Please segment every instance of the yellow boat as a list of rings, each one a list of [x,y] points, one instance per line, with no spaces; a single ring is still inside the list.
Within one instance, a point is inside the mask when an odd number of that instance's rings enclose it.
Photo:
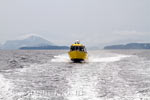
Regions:
[[[70,58],[73,62],[81,62],[86,60],[87,58],[88,60],[88,56],[85,46],[79,43],[81,42],[77,41],[75,43],[71,45],[70,50],[68,53]]]

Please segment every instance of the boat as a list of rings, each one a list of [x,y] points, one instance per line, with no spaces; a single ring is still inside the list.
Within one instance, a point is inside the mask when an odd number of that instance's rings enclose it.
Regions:
[[[80,41],[77,40],[75,43],[70,46],[70,51],[68,52],[70,59],[74,62],[82,62],[88,59],[88,54],[84,45],[80,44]]]

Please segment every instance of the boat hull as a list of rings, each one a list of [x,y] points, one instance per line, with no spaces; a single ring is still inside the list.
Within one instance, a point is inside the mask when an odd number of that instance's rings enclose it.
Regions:
[[[69,52],[68,52],[70,59],[74,62],[79,62],[83,61],[87,59],[87,52],[79,51],[71,51]]]

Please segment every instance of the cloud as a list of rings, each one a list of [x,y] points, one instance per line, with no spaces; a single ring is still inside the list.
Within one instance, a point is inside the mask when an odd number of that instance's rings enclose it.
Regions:
[[[73,42],[78,39],[85,44],[92,46],[97,46],[95,45],[101,46],[107,44],[114,43],[135,42],[139,41],[140,42],[144,41],[149,43],[150,31],[150,11],[149,13],[150,5],[149,7],[150,0],[108,0],[110,1],[104,0],[72,0],[74,1],[68,0],[48,0],[42,1],[38,0],[17,0],[13,1],[9,0],[0,0],[0,8],[1,13],[0,20],[0,28],[1,26],[0,35],[0,43],[7,40],[11,40],[19,36],[31,33],[36,33],[57,44],[64,45],[69,45]]]

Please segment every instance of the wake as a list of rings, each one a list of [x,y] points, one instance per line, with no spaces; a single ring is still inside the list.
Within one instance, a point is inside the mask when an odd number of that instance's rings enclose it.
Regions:
[[[60,55],[54,56],[53,60],[52,58],[51,61],[52,62],[71,62],[69,57],[68,54],[62,54]]]
[[[111,54],[106,56],[100,55],[92,55],[92,54],[88,56],[88,60],[84,61],[87,62],[106,62],[106,63],[119,61],[123,59],[124,58],[130,57],[130,55],[126,55],[116,54]],[[72,62],[70,59],[68,54],[62,54],[60,55],[54,56],[53,60],[52,58],[51,61],[52,62]]]
[[[9,83],[9,80],[5,79],[3,75],[1,73],[0,75],[0,100],[12,100],[12,98],[14,94],[12,93],[12,89],[13,85],[10,81]]]
[[[130,57],[129,55],[115,55],[117,56],[109,57],[98,57],[90,56],[88,61],[91,62],[114,62],[122,60],[123,58]]]

